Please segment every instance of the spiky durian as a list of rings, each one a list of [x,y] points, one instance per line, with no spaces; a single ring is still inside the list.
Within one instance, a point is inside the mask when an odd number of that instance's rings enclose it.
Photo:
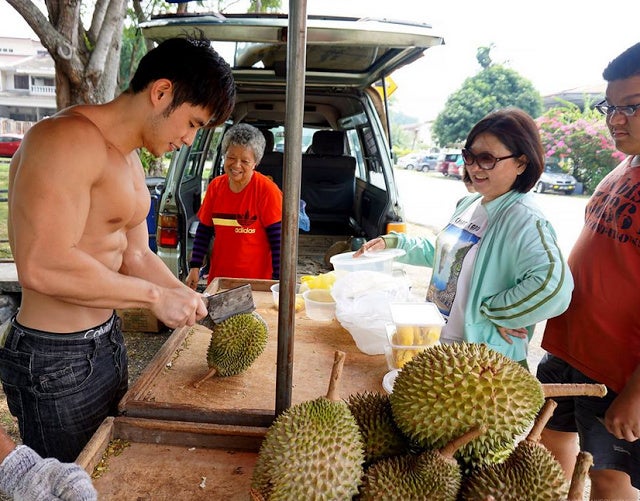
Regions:
[[[453,456],[454,452],[461,446],[482,433],[485,429],[479,426],[474,428],[453,441],[442,449],[426,451],[418,455],[408,455],[385,458],[369,466],[366,470],[361,489],[361,501],[420,501],[424,500],[439,501],[456,501],[462,478],[460,466]]]
[[[466,343],[447,344],[428,348],[407,363],[396,379],[390,400],[394,419],[401,431],[426,449],[438,449],[481,421],[486,426],[487,432],[463,446],[455,456],[469,467],[504,460],[514,448],[516,437],[524,432],[534,419],[544,400],[542,388],[537,379],[522,366],[503,355],[483,345]]]
[[[328,396],[294,405],[278,416],[269,429],[261,446],[253,472],[251,488],[256,497],[271,501],[280,500],[350,500],[358,491],[363,473],[364,452],[362,440],[358,426],[346,403],[338,398],[334,387],[338,377],[332,375]],[[341,369],[344,352],[337,355],[338,373]]]
[[[347,400],[347,404],[359,427],[364,442],[365,460],[368,465],[383,458],[405,454],[410,451],[410,441],[398,428],[393,419],[388,394],[365,392],[350,395]]]
[[[461,498],[465,501],[483,501],[491,496],[496,499],[507,501],[518,501],[524,499],[532,501],[553,501],[567,498],[569,487],[561,467],[551,452],[539,443],[541,430],[548,420],[556,405],[553,401],[549,400],[526,438],[519,443],[507,460],[499,464],[486,465],[470,473],[464,482],[461,492]]]
[[[230,376],[239,374],[247,370],[251,365],[263,352],[266,346],[268,338],[268,327],[263,318],[256,312],[236,314],[217,324],[213,325],[210,343],[207,352],[207,363],[210,369],[205,376],[193,383],[196,388],[203,382],[214,375],[223,376]]]

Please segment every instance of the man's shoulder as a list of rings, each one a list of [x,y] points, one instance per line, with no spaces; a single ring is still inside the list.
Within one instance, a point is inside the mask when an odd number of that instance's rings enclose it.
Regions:
[[[64,137],[67,147],[74,143],[86,145],[95,142],[104,142],[104,138],[99,129],[86,115],[78,111],[74,107],[63,110],[50,117],[43,119],[30,128],[26,136],[34,140],[57,141]]]

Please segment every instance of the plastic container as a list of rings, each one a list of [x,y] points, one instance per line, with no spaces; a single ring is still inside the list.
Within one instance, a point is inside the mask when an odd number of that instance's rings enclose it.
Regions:
[[[300,291],[301,285],[296,283],[296,287],[295,310],[296,312],[301,311],[304,307],[304,300]],[[279,306],[279,295],[280,283],[275,283],[270,288],[272,292],[273,304],[277,310]]]
[[[434,303],[426,302],[406,302],[404,303],[391,303],[390,307],[393,323],[387,325],[387,333],[389,345],[385,350],[388,365],[390,369],[400,369],[417,354],[431,346],[438,344],[442,327],[446,322]]]
[[[313,320],[322,321],[332,321],[335,317],[336,303],[329,290],[323,289],[311,289],[303,292],[304,303],[307,317]]]
[[[331,263],[337,272],[372,271],[381,272],[389,274],[393,274],[393,262],[396,257],[404,255],[405,251],[401,249],[385,249],[381,251],[366,252],[362,256],[355,258],[353,256],[355,252],[348,252],[335,255],[330,258]]]

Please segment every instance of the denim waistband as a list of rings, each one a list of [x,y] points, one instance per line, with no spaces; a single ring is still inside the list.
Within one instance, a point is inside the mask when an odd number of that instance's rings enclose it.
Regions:
[[[70,333],[53,333],[25,327],[18,323],[15,316],[11,319],[10,328],[20,332],[21,334],[43,339],[52,340],[77,341],[87,341],[99,338],[111,332],[118,318],[115,312],[111,316],[105,323],[85,331],[81,331]]]

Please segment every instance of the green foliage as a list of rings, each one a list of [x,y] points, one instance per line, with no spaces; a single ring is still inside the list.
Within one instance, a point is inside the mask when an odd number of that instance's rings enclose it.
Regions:
[[[7,223],[8,211],[8,203],[6,202],[0,202],[0,259],[12,259],[12,253],[8,241],[8,227]],[[9,158],[0,158],[0,189],[4,190],[8,189]],[[2,198],[6,199],[7,195],[6,192],[1,192]]]
[[[270,12],[278,12],[281,7],[281,0],[250,0],[250,4],[248,12],[261,12],[265,13]]]
[[[391,137],[393,142],[392,149],[397,158],[413,151],[427,149],[427,145],[418,137],[419,127],[419,119],[415,117],[411,117],[395,109],[393,105],[393,99],[392,97],[389,110],[389,115],[391,130]]]
[[[165,172],[164,157],[157,157],[150,153],[147,149],[143,147],[138,150],[139,157],[143,166],[145,172],[147,176],[164,176]]]
[[[118,88],[121,93],[126,89],[140,60],[147,51],[144,38],[139,30],[135,26],[124,27],[122,38],[122,46],[120,58],[120,65],[118,79]]]
[[[514,106],[522,109],[534,117],[539,116],[542,111],[542,98],[530,81],[522,77],[515,71],[499,65],[492,65],[480,71],[477,75],[465,80],[461,88],[450,95],[443,110],[435,120],[432,130],[432,134],[436,143],[442,147],[458,147],[463,143],[472,127],[488,113],[505,107]],[[483,57],[489,58],[486,52]]]
[[[563,106],[551,109],[537,119],[542,141],[545,148],[547,158],[552,162],[557,163],[566,171],[573,174],[577,181],[583,183],[585,192],[592,193],[598,184],[619,162],[625,158],[624,154],[616,150],[603,117],[586,103],[584,112],[575,105],[567,102]]]

